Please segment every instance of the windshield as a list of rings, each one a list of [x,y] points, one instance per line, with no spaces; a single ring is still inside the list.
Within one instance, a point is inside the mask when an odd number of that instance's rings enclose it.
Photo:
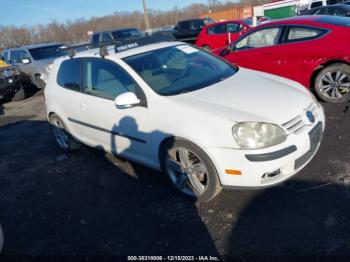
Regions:
[[[123,38],[134,37],[138,37],[142,36],[141,32],[140,32],[136,29],[126,29],[124,30],[120,30],[112,32],[113,37],[116,39]]]
[[[53,45],[44,47],[29,49],[29,51],[34,60],[40,60],[44,59],[55,58],[67,55],[68,54],[67,50],[63,50],[60,48],[64,46],[62,45]]]
[[[212,85],[236,74],[237,68],[206,52],[188,45],[178,45],[140,54],[125,58],[124,61],[136,71],[155,92],[161,95],[166,96],[190,92]]]

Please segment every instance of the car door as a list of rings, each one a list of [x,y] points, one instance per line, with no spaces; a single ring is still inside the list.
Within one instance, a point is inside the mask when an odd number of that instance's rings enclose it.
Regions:
[[[55,108],[55,112],[66,124],[70,132],[80,140],[80,135],[83,130],[81,125],[77,124],[76,120],[79,120],[79,116],[80,104],[82,92],[82,58],[74,58],[62,62],[58,70],[57,75],[56,82],[58,86],[54,90],[56,91],[50,92],[51,88],[47,88],[51,94],[47,97],[51,101],[47,101]]]
[[[84,129],[82,135],[87,143],[93,146],[101,148],[112,153],[124,156],[136,161],[146,162],[150,157],[150,150],[148,150],[150,133],[148,129],[148,110],[146,104],[144,93],[132,77],[116,63],[110,60],[99,58],[86,58],[83,65],[84,91],[80,105],[80,122]],[[134,92],[142,102],[140,105],[128,108],[117,108],[114,100],[118,96],[127,92]]]
[[[233,49],[225,58],[231,62],[243,67],[275,74],[279,73],[280,54],[279,50],[283,26],[273,26],[271,27],[264,27],[247,34],[247,35],[240,39],[234,44]]]
[[[286,27],[285,35],[283,40],[283,44],[279,47],[281,57],[280,62],[280,75],[287,78],[303,83],[308,82],[311,74],[310,67],[314,62],[322,58],[322,54],[326,54],[326,50],[321,50],[329,48],[329,47],[322,45],[318,45],[316,40],[328,31],[317,27],[307,26],[290,25]]]

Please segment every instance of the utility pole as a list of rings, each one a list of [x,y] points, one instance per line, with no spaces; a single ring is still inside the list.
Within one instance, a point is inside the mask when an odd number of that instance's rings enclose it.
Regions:
[[[149,22],[147,8],[146,4],[146,0],[142,0],[143,7],[144,11],[144,16],[146,28],[146,29],[149,33],[150,28],[150,24]]]

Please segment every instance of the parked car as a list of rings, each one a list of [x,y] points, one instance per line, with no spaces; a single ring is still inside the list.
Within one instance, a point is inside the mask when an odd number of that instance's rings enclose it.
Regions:
[[[319,7],[323,6],[327,6],[341,3],[345,2],[347,0],[312,0],[308,7],[307,8],[308,10]]]
[[[322,100],[333,103],[344,102],[349,99],[350,87],[350,58],[349,49],[350,39],[349,35],[350,31],[350,23],[348,18],[333,16],[301,16],[274,21],[261,25],[250,31],[225,49],[215,52],[224,58],[229,61],[240,66],[279,75],[297,81],[306,87],[315,91]]]
[[[216,49],[224,47],[231,43],[241,36],[244,33],[248,31],[251,27],[239,20],[232,20],[228,21],[211,24],[204,26],[195,43],[195,45],[209,51],[213,50],[211,49]]]
[[[214,21],[209,18],[205,18],[207,19],[194,19],[179,21],[177,25],[174,29],[175,29],[174,37],[178,40],[181,41],[191,43],[195,43],[195,42],[203,27],[207,24],[213,23]]]
[[[45,87],[50,69],[53,62],[56,58],[66,55],[66,51],[63,50],[64,45],[59,43],[44,43],[42,44],[28,45],[20,47],[5,49],[2,54],[3,57],[6,63],[12,64],[18,66],[20,70],[23,74],[23,82],[30,82],[36,86],[37,88],[42,89]]]
[[[109,54],[96,50],[77,54],[74,58],[66,57],[55,61],[45,92],[47,115],[58,145],[65,150],[77,149],[80,142],[96,148],[102,148],[106,151],[164,172],[177,190],[183,194],[199,201],[209,201],[224,187],[261,188],[275,185],[290,178],[309,163],[318,150],[321,141],[325,123],[324,113],[322,107],[310,92],[301,85],[293,81],[273,75],[236,67],[215,56],[193,46],[180,42],[164,42],[150,36],[151,38],[133,42],[129,41],[109,50]]]
[[[18,67],[9,65],[7,64],[2,60],[0,60],[0,99],[6,98],[10,99],[14,101],[19,101],[24,99],[25,98],[25,94],[23,86],[21,82],[20,73]]]
[[[143,33],[137,29],[135,28],[125,28],[123,29],[110,30],[101,32],[95,32],[92,34],[91,41],[94,47],[99,47],[101,44],[112,43],[118,40],[127,39],[125,38],[139,37],[143,35]]]
[[[300,15],[329,15],[338,16],[349,17],[350,15],[350,5],[344,4],[335,4],[337,5],[323,6],[319,7],[308,10],[304,12],[300,13]]]

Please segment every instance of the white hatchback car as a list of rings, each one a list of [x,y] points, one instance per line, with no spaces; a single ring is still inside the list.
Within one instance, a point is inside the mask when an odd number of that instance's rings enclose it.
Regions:
[[[72,58],[68,57],[60,58],[54,63],[45,92],[47,116],[53,127],[53,132],[58,143],[65,150],[76,149],[81,143],[104,150],[125,158],[165,172],[174,186],[182,193],[199,201],[209,201],[223,188],[260,188],[274,185],[286,180],[298,172],[311,160],[318,150],[323,134],[325,123],[323,108],[309,91],[296,82],[268,74],[236,67],[211,54],[180,42],[153,41],[138,43],[135,39],[135,43],[115,47],[116,51],[101,57],[97,49],[81,53]]]

